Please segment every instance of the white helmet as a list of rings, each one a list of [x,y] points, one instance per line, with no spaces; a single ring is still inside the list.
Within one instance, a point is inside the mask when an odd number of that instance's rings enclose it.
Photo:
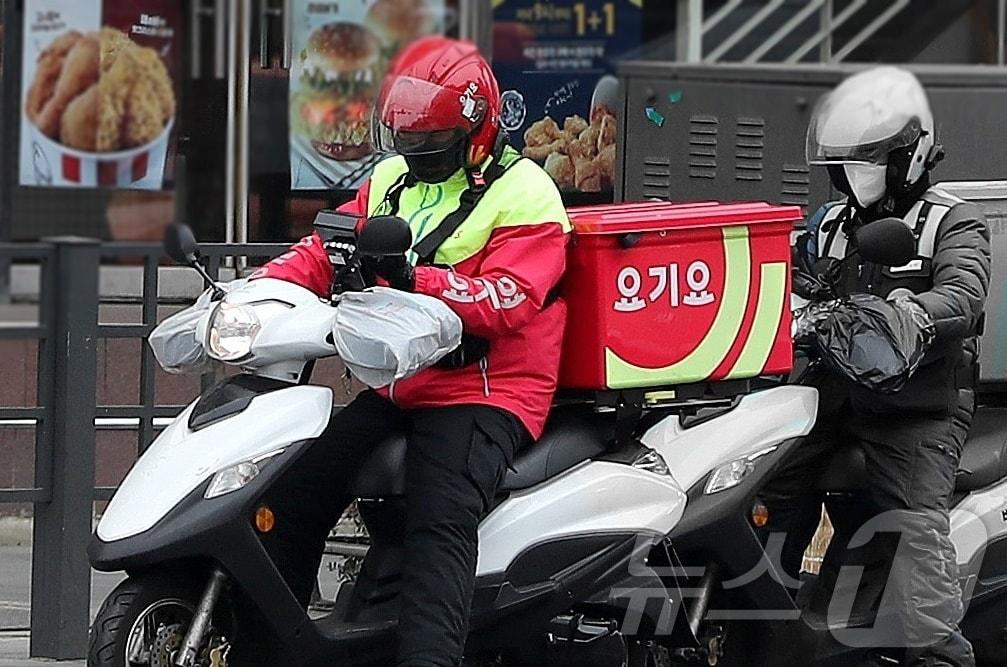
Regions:
[[[807,158],[809,165],[827,165],[834,185],[864,208],[881,201],[886,193],[893,196],[915,184],[940,158],[940,148],[935,143],[934,120],[925,91],[915,76],[906,70],[891,66],[881,66],[852,75],[819,101],[812,116],[807,135]]]

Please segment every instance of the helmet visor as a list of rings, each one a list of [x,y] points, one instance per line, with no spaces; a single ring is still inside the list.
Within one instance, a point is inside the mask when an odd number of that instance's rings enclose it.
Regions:
[[[405,156],[428,155],[446,152],[452,149],[465,137],[465,133],[459,129],[436,130],[428,132],[408,130],[394,131],[376,118],[372,122],[372,144],[378,152],[393,153]]]
[[[922,134],[920,119],[913,118],[892,135],[878,139],[873,139],[868,135],[859,138],[851,136],[843,137],[848,132],[838,131],[829,127],[829,123],[843,123],[841,118],[826,119],[814,117],[808,132],[806,152],[808,164],[813,165],[842,164],[853,163],[879,165],[887,163],[889,154],[893,151],[913,144]]]
[[[807,132],[806,155],[809,164],[851,163],[884,164],[893,150],[912,145],[923,133],[923,115],[929,112],[923,90],[911,75],[891,68],[883,69],[849,78],[833,91],[823,96],[816,106]]]
[[[407,155],[426,154],[442,151],[475,129],[485,116],[487,105],[484,97],[438,85],[425,80],[406,76],[386,78],[376,105],[372,124],[373,144],[378,151],[395,152]]]

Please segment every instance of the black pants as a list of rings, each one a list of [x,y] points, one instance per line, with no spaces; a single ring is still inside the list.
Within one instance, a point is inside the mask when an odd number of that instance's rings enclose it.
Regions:
[[[897,533],[900,538],[879,615],[897,619],[894,629],[878,635],[884,645],[905,647],[904,664],[916,666],[928,665],[975,666],[971,646],[958,629],[963,612],[954,547],[949,538],[949,505],[958,463],[974,410],[974,395],[963,389],[956,414],[943,418],[902,415],[871,417],[840,412],[820,422],[766,489],[764,498],[770,510],[770,532],[787,532],[780,561],[785,573],[797,579],[803,554],[818,525],[823,497],[814,487],[837,448],[855,442],[866,452],[871,504],[876,515],[872,531]],[[848,540],[852,535],[838,535],[832,539]],[[841,520],[834,522],[838,531],[843,528]]]
[[[467,634],[478,549],[478,524],[488,512],[497,489],[517,450],[528,440],[527,432],[516,418],[501,410],[484,406],[469,405],[405,411],[372,392],[365,392],[334,416],[318,442],[283,477],[270,496],[278,519],[265,545],[296,596],[306,606],[316,578],[327,534],[353,499],[345,492],[354,472],[376,443],[399,432],[407,434],[405,554],[399,622],[397,665],[413,667],[453,667],[460,663]]]

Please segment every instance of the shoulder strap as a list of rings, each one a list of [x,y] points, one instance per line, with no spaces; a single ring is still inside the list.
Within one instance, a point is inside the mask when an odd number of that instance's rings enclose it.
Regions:
[[[493,161],[483,173],[475,172],[469,175],[469,187],[461,194],[459,207],[443,219],[439,225],[416,244],[412,249],[417,255],[419,264],[431,264],[438,249],[455,232],[474,210],[491,186],[513,166],[525,158],[519,157],[505,163],[503,159]]]
[[[921,257],[930,258],[932,259],[936,250],[937,240],[941,225],[946,217],[951,212],[952,208],[939,204],[933,204],[930,209],[923,224],[918,241],[918,252]]]
[[[933,203],[923,200],[913,228],[914,235],[919,242],[931,210],[933,207]]]
[[[828,212],[819,227],[818,259],[824,259],[830,257],[841,260],[846,254],[848,241],[845,235],[845,227],[851,215],[851,206],[843,204],[839,204],[834,207],[835,215],[830,216],[832,209]],[[841,242],[837,248],[837,241]],[[839,237],[841,232],[843,236]]]
[[[396,216],[398,214],[402,192],[406,189],[415,185],[414,179],[410,178],[410,173],[407,171],[399,176],[384,196],[384,202],[388,204],[389,208],[387,215]]]

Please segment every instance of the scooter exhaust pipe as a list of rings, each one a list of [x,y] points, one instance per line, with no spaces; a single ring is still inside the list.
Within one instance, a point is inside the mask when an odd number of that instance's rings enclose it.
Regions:
[[[226,573],[216,567],[212,573],[182,646],[175,658],[174,663],[175,667],[192,667],[198,655],[198,650],[203,641],[211,622],[212,614],[227,579]]]

